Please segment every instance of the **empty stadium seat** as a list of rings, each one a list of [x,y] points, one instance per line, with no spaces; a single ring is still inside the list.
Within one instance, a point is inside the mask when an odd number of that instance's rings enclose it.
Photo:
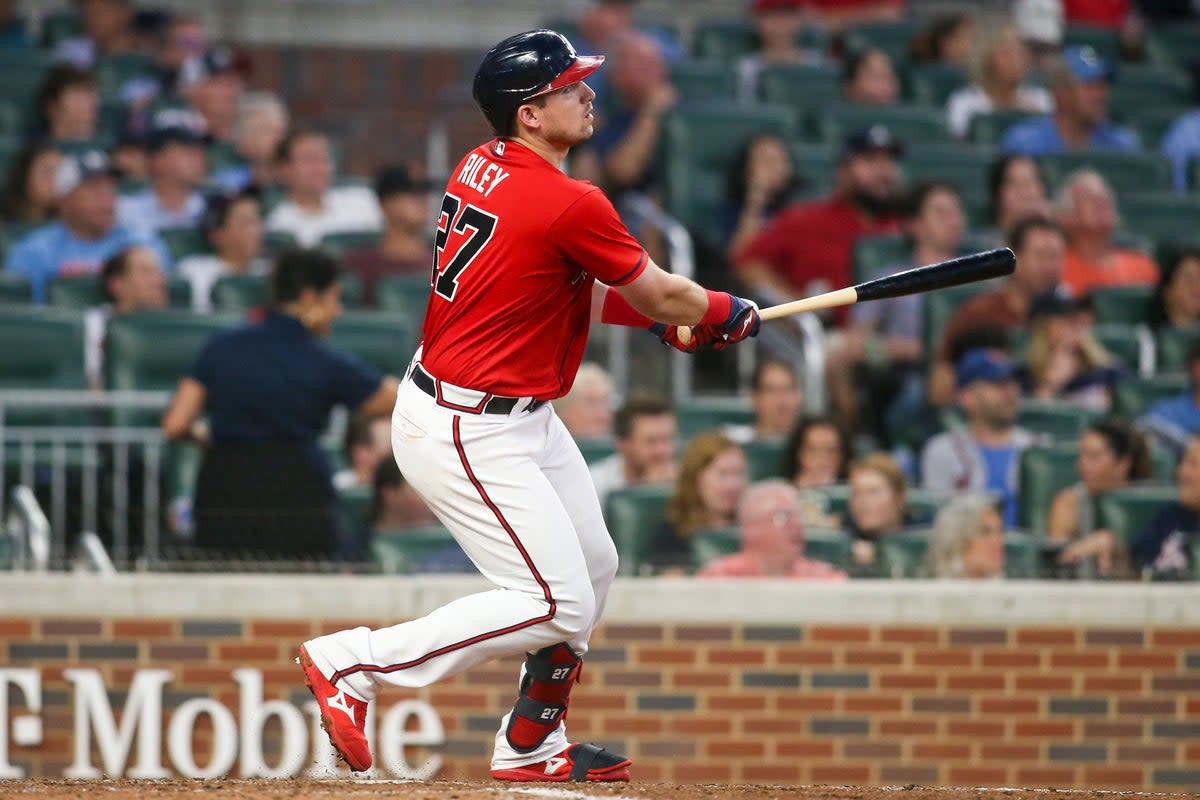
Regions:
[[[0,303],[27,304],[32,302],[32,285],[27,277],[5,272],[0,272]]]
[[[856,240],[853,250],[853,279],[856,283],[877,277],[886,269],[894,269],[911,259],[911,246],[903,236],[887,234],[863,236]]]
[[[912,67],[908,73],[908,95],[914,103],[941,109],[945,107],[947,101],[951,94],[968,84],[968,77],[965,69],[953,65],[941,64],[919,64]]]
[[[67,310],[45,309],[11,305],[0,308],[0,389],[84,389],[86,385],[84,370],[84,329],[82,315]]]
[[[99,275],[88,275],[84,276],[54,279],[50,282],[47,292],[48,303],[52,306],[76,309],[87,309],[106,304],[108,300],[103,289]],[[185,309],[191,307],[191,284],[185,279],[170,276],[166,281],[168,302],[171,307]]]
[[[197,227],[162,228],[157,233],[166,246],[173,261],[177,263],[188,256],[213,253],[213,249],[204,234]]]
[[[927,528],[912,528],[884,536],[877,543],[877,559],[880,575],[889,578],[914,578],[920,576],[931,531]]]
[[[347,231],[345,232],[333,233],[323,236],[320,241],[320,247],[327,249],[337,254],[341,254],[348,251],[373,247],[377,245],[382,237],[382,231]]]
[[[716,397],[696,397],[678,402],[676,408],[679,437],[685,441],[702,432],[720,428],[726,425],[748,425],[753,423],[753,412],[746,398],[735,396],[720,396]]]
[[[423,561],[431,556],[457,546],[456,542],[448,530],[441,526],[434,526],[415,528],[372,534],[370,541],[370,547],[374,561],[384,574],[393,575],[414,574],[419,570]]]
[[[1188,389],[1189,381],[1186,374],[1178,373],[1167,373],[1148,377],[1128,377],[1118,382],[1114,391],[1113,412],[1127,419],[1135,419],[1148,411],[1151,406],[1160,401],[1176,397]]]
[[[1192,91],[1189,76],[1180,70],[1154,65],[1123,64],[1117,72],[1115,81],[1110,88],[1110,108],[1124,110],[1132,116],[1134,111],[1172,106],[1187,107],[1192,100]],[[1148,148],[1156,146],[1158,141],[1142,143]]]
[[[1051,504],[1058,492],[1078,481],[1077,466],[1078,442],[1028,447],[1021,453],[1018,476],[1018,494],[1019,500],[1018,523],[1021,528],[1040,536],[1045,536]]]
[[[841,100],[840,74],[834,64],[795,64],[790,65],[774,65],[763,68],[758,77],[758,97],[764,102],[809,111],[826,107]]]
[[[976,114],[971,117],[968,126],[968,140],[978,145],[993,146],[998,145],[1005,133],[1009,128],[1034,116],[1026,112],[1018,111],[995,111],[993,112]]]
[[[1116,65],[1120,58],[1120,40],[1118,32],[1112,29],[1104,27],[1080,24],[1071,24],[1066,26],[1063,36],[1063,46],[1090,46],[1111,65]]]
[[[927,524],[932,522],[938,511],[942,507],[949,501],[950,497],[946,493],[917,488],[909,488],[907,495],[906,511],[909,518],[916,524]]]
[[[1190,110],[1188,106],[1157,105],[1148,107],[1144,105],[1136,107],[1113,106],[1114,121],[1132,128],[1137,132],[1146,150],[1157,150],[1160,146],[1164,136],[1177,119]]]
[[[1005,534],[1005,577],[1009,579],[1035,579],[1039,577],[1040,567],[1040,543],[1038,539],[1026,533],[1011,531]]]
[[[1089,291],[1097,323],[1105,323],[1134,325],[1146,322],[1149,313],[1150,301],[1153,294],[1153,286],[1116,286],[1098,287]]]
[[[347,311],[338,317],[327,340],[330,347],[350,353],[387,374],[402,377],[415,350],[418,333],[411,317],[403,314],[378,311]]]
[[[833,185],[836,160],[831,148],[824,143],[795,142],[789,146],[795,173],[802,181],[803,187],[797,198],[822,196],[830,192]]]
[[[732,101],[737,96],[738,82],[734,65],[719,61],[681,60],[670,65],[671,81],[683,102],[709,102],[723,99]]]
[[[422,275],[391,276],[380,280],[375,284],[375,304],[379,310],[401,312],[407,314],[418,321],[423,319],[431,291],[429,275]]]
[[[760,47],[759,37],[752,21],[745,17],[727,19],[713,18],[699,20],[693,36],[693,52],[697,58],[731,61],[754,52]],[[798,45],[823,53],[828,47],[828,32],[816,27],[807,27],[797,33]]]
[[[726,174],[741,146],[751,137],[762,132],[772,132],[790,141],[796,133],[795,115],[790,109],[777,106],[749,106],[739,108],[736,114],[726,105],[672,110],[665,120],[662,144],[665,160],[665,198],[667,210],[687,225],[712,234],[713,241],[718,234],[712,228],[725,198]]]
[[[749,480],[753,482],[773,478],[782,477],[782,462],[785,449],[785,443],[781,441],[760,441],[756,440],[743,445],[747,461]]]
[[[1145,374],[1151,370],[1154,357],[1154,341],[1148,330],[1145,326],[1132,327],[1127,324],[1104,324],[1093,326],[1093,336],[1105,349],[1119,360],[1124,367],[1130,371]]]
[[[351,309],[359,309],[362,305],[364,288],[361,279],[355,274],[343,271],[340,276],[339,281],[341,288],[341,299],[344,306]]]
[[[942,110],[913,106],[845,105],[819,109],[811,121],[816,134],[823,142],[838,143],[849,133],[879,124],[885,125],[904,145],[915,142],[932,143],[950,141]]]
[[[1071,172],[1085,168],[1094,169],[1102,174],[1118,195],[1128,192],[1167,191],[1171,189],[1171,166],[1160,154],[1150,152],[1091,151],[1050,155],[1041,159],[1043,173],[1050,187],[1058,187]]]
[[[1128,548],[1131,543],[1162,509],[1178,499],[1178,487],[1167,485],[1148,486],[1115,490],[1106,494],[1100,499],[1098,524],[1102,528],[1112,530],[1124,547]]]
[[[1018,424],[1030,431],[1061,441],[1075,441],[1081,436],[1087,426],[1100,415],[1096,412],[1066,403],[1029,399],[1021,401],[1018,413]]]
[[[959,307],[972,297],[990,290],[985,284],[968,284],[927,293],[924,298],[923,309],[923,335],[926,353],[930,357],[936,356],[941,346],[945,328]]]
[[[915,143],[906,150],[902,163],[903,170],[910,184],[920,181],[938,180],[951,183],[957,188],[965,201],[969,200],[985,199],[989,168],[996,156],[992,149],[965,145],[951,146],[927,146],[923,143]]]
[[[886,52],[896,64],[908,61],[909,43],[919,31],[923,23],[919,19],[907,18],[894,21],[864,22],[847,29],[844,35],[846,48],[859,50],[868,47],[878,48]]]
[[[618,552],[620,561],[619,574],[626,576],[638,575],[646,555],[648,545],[655,533],[665,522],[666,505],[672,491],[672,486],[660,485],[631,487],[612,492],[605,502],[605,518]]]
[[[1168,192],[1155,193],[1129,193],[1118,198],[1123,227],[1154,239],[1181,239],[1195,234],[1200,228],[1200,198],[1183,196]]]
[[[1186,371],[1187,352],[1194,342],[1200,339],[1200,326],[1192,328],[1162,328],[1155,334],[1156,346],[1156,372],[1160,373],[1181,372]]]
[[[579,439],[575,442],[588,465],[613,455],[615,451],[615,441],[609,437]]]
[[[153,56],[141,53],[131,52],[101,56],[94,65],[93,71],[103,92],[116,94],[127,82],[141,78],[155,78],[157,67]]]
[[[373,488],[369,486],[355,485],[337,489],[337,506],[339,515],[343,524],[342,531],[347,535],[353,537],[370,528],[371,507],[373,498]]]
[[[249,275],[226,275],[219,278],[211,288],[211,298],[213,310],[220,312],[243,313],[252,309],[263,307],[268,303],[268,289],[266,280],[263,276]]]

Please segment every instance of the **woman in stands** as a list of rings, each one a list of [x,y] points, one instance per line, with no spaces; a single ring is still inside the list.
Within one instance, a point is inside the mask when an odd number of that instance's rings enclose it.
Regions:
[[[1152,477],[1149,449],[1143,435],[1121,420],[1109,419],[1093,423],[1080,439],[1077,466],[1079,482],[1059,492],[1050,508],[1046,529],[1048,540],[1065,544],[1095,536],[1111,536],[1111,531],[1098,530],[1097,517],[1098,500],[1105,493],[1128,486],[1131,482],[1148,480]],[[1078,564],[1083,560],[1077,548],[1065,557],[1062,564]]]
[[[194,254],[183,259],[177,266],[178,274],[190,281],[193,310],[202,313],[212,310],[211,292],[213,287],[221,277],[229,275],[243,275],[264,276],[270,271],[270,266],[264,257],[264,228],[258,192],[254,190],[245,190],[231,195],[215,195],[209,198],[199,225],[215,252],[208,254]]]
[[[832,420],[826,417],[807,417],[800,420],[785,444],[781,474],[801,491],[804,510],[804,524],[819,527],[839,527],[839,518],[829,512],[829,498],[819,490],[845,482],[850,458],[850,443],[847,434]]]
[[[740,446],[719,432],[709,431],[698,435],[689,442],[681,457],[680,470],[673,493],[667,504],[667,523],[661,527],[647,549],[646,560],[658,574],[685,574],[691,567],[690,538],[701,531],[730,527],[735,524],[738,504],[748,482],[746,457]]]
[[[947,126],[954,137],[961,139],[967,137],[971,118],[978,114],[999,111],[1018,111],[1033,114],[1045,114],[1053,110],[1053,98],[1046,89],[1025,84],[1030,65],[1030,53],[1014,26],[982,24],[977,27],[977,40],[972,48],[969,68],[972,84],[951,94],[947,102]]]
[[[57,199],[55,189],[56,173],[62,156],[50,142],[39,142],[27,146],[17,154],[8,169],[5,180],[3,194],[0,198],[0,217],[6,225],[35,225],[50,221],[56,214]]]
[[[976,25],[974,16],[969,14],[957,13],[942,15],[935,18],[913,38],[909,46],[910,60],[915,64],[938,64],[956,67],[965,67],[969,63]]]
[[[1200,324],[1200,250],[1188,248],[1179,253],[1162,273],[1151,303],[1148,321],[1152,328],[1158,330],[1168,328],[1192,328]]]
[[[1005,533],[1003,520],[993,500],[985,495],[965,494],[956,496],[938,513],[926,555],[924,573],[927,577],[946,579],[994,579],[1003,577],[1005,564]]]
[[[732,164],[727,178],[725,224],[723,232],[727,255],[731,259],[762,230],[768,221],[784,208],[804,183],[796,174],[788,146],[782,137],[772,133],[761,133],[747,141]]]
[[[339,524],[331,470],[317,442],[335,404],[368,416],[391,414],[399,382],[320,342],[342,310],[339,265],[328,253],[312,250],[289,250],[279,256],[270,280],[274,306],[263,321],[218,334],[205,345],[188,374],[181,379],[161,425],[167,439],[199,439],[209,444],[198,477],[194,504],[195,544],[205,560],[247,555],[279,559],[329,559],[339,545]],[[196,424],[206,413],[210,431],[206,434]]]
[[[1025,363],[1018,373],[1024,395],[1039,399],[1064,402],[1087,409],[1104,412],[1110,409],[1113,389],[1122,372],[1116,360],[1095,338],[1091,330],[1090,314],[1057,293],[1050,293],[1034,299],[1029,312],[1030,336]]]
[[[852,558],[855,568],[852,573],[863,575],[875,574],[878,559],[877,544],[883,537],[901,530],[906,525],[907,481],[902,470],[891,456],[881,452],[855,460],[849,467],[850,496],[849,501],[849,515],[844,527],[852,539]]]

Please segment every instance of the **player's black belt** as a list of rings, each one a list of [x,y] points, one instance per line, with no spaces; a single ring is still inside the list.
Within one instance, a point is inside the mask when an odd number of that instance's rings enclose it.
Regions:
[[[480,413],[509,415],[523,398],[518,398],[489,395],[487,400],[481,408],[464,407],[449,402],[438,395],[437,380],[427,373],[420,364],[416,364],[412,370],[411,377],[414,384],[424,392],[438,401],[441,405],[470,413]],[[534,399],[522,412],[530,412],[542,406],[546,401]]]

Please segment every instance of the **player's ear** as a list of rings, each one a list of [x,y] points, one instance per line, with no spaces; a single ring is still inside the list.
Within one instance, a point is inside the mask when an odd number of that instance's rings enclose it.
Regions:
[[[536,130],[540,128],[540,121],[539,108],[531,103],[520,105],[516,112],[516,117],[519,122],[528,128]]]

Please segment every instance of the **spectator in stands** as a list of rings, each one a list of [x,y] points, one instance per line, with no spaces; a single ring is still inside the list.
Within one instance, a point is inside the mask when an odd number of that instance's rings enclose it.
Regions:
[[[324,235],[349,231],[378,231],[382,226],[382,214],[377,200],[370,190],[358,186],[334,187],[334,167],[330,152],[329,140],[322,134],[310,131],[300,131],[287,135],[280,144],[276,159],[287,194],[285,198],[267,217],[267,230],[291,234],[300,244],[308,247],[316,246]]]
[[[906,525],[907,493],[907,480],[903,471],[893,458],[885,453],[878,452],[856,460],[849,466],[849,514],[844,527],[852,539],[851,553],[856,573],[866,575],[877,574],[878,553],[877,546],[880,539],[901,530]]]
[[[1153,297],[1148,317],[1149,324],[1156,330],[1172,328],[1185,329],[1200,325],[1200,249],[1186,248],[1173,258],[1162,273]]]
[[[884,125],[876,125],[867,130],[850,134],[844,142],[839,156],[833,194],[822,200],[796,203],[779,213],[739,254],[736,265],[742,279],[768,306],[850,285],[852,273],[851,264],[853,245],[860,236],[896,231],[900,193],[896,160],[903,148]]]
[[[1102,176],[1093,169],[1080,169],[1067,177],[1056,196],[1055,205],[1059,220],[1068,234],[1069,242],[1063,268],[1062,280],[1072,292],[1081,295],[1097,287],[1120,285],[1151,285],[1158,280],[1158,268],[1146,254],[1114,245],[1113,238],[1119,218],[1113,192]]]
[[[52,142],[85,142],[96,138],[99,115],[100,101],[97,81],[92,74],[73,66],[64,64],[56,66],[47,73],[37,92],[36,103],[39,115],[39,132]]]
[[[740,446],[718,431],[708,431],[695,436],[684,449],[674,490],[667,504],[666,521],[647,545],[645,560],[657,574],[687,574],[691,565],[690,540],[700,532],[729,527],[734,524],[739,500],[747,485],[747,464],[745,455]]]
[[[996,238],[997,247],[1004,243],[1016,224],[1025,218],[1049,214],[1050,209],[1046,184],[1036,161],[1029,156],[1010,154],[998,156],[989,168],[988,176],[990,229],[986,232]]]
[[[606,69],[610,90],[620,102],[620,110],[610,115],[597,130],[591,141],[591,147],[600,159],[606,182],[615,191],[633,190],[647,192],[656,189],[660,181],[658,155],[662,118],[678,101],[678,93],[671,82],[665,59],[660,48],[649,36],[638,32],[626,32],[615,39]]]
[[[229,191],[239,191],[252,186],[263,189],[277,184],[275,155],[288,130],[290,118],[287,108],[277,95],[267,92],[250,92],[243,95],[239,101],[234,133],[234,142],[240,162],[217,170],[212,177],[214,183]]]
[[[603,367],[593,362],[584,362],[580,367],[571,388],[565,396],[553,401],[554,410],[575,440],[606,439],[613,435],[614,414],[613,410],[614,388],[611,378]]]
[[[915,64],[937,64],[956,67],[966,67],[971,55],[976,26],[975,19],[971,14],[953,13],[935,17],[914,37],[909,46],[910,59]]]
[[[427,233],[430,219],[430,182],[411,165],[396,165],[384,169],[378,175],[375,184],[375,192],[383,217],[383,236],[375,246],[346,252],[343,260],[347,271],[360,279],[363,287],[363,303],[369,306],[374,304],[375,285],[379,279],[394,275],[425,275],[429,273],[433,252]]]
[[[1016,124],[1005,133],[1000,147],[1006,152],[1021,153],[1037,157],[1073,151],[1099,150],[1138,151],[1142,145],[1135,131],[1109,121],[1109,85],[1112,75],[1110,68],[1091,46],[1075,46],[1064,49],[1061,59],[1052,59],[1046,69],[1046,80],[1054,98],[1054,113]]]
[[[118,223],[125,227],[147,231],[158,231],[169,228],[195,227],[205,209],[205,201],[198,189],[207,174],[203,122],[194,112],[182,110],[167,110],[157,114],[146,143],[151,184],[135,194],[124,195],[118,200],[117,215]]]
[[[938,355],[930,374],[929,397],[931,404],[940,407],[949,402],[953,394],[954,368],[949,356],[950,343],[972,328],[995,327],[1011,332],[1026,325],[1033,297],[1058,288],[1061,277],[1067,237],[1058,223],[1046,217],[1034,216],[1017,223],[1011,231],[1010,244],[1018,259],[1014,273],[997,289],[973,297],[962,305],[946,325]]]
[[[32,47],[34,43],[29,33],[28,27],[24,18],[18,14],[18,0],[0,0],[0,48],[19,48]]]
[[[938,513],[930,540],[923,572],[928,577],[942,579],[970,579],[974,580],[1003,578],[1005,563],[1005,523],[993,500],[985,495],[964,494],[955,497]]]
[[[185,63],[181,76],[182,95],[204,120],[209,135],[217,142],[233,142],[240,100],[244,86],[235,55],[230,49],[221,44],[208,48],[202,57],[192,59]]]
[[[850,455],[850,442],[847,434],[828,417],[807,417],[800,420],[786,441],[782,469],[783,475],[799,489],[821,488],[844,482],[847,477],[847,471]]]
[[[972,116],[997,111],[1020,111],[1032,114],[1049,114],[1054,108],[1053,98],[1046,89],[1027,84],[1030,61],[1028,50],[1014,26],[981,25],[977,29],[969,60],[969,73],[971,84],[955,91],[947,100],[947,126],[953,136],[960,139],[967,138]]]
[[[796,174],[787,143],[779,136],[772,133],[760,133],[747,141],[732,164],[727,177],[726,198],[726,216],[723,234],[727,256],[735,259],[742,249],[755,238],[765,225],[783,209],[804,182]]]
[[[266,276],[270,271],[270,266],[263,253],[264,230],[258,193],[252,190],[246,190],[232,195],[215,195],[209,198],[198,226],[214,249],[212,254],[194,254],[181,260],[177,268],[179,275],[187,279],[191,285],[192,307],[195,312],[205,313],[212,310],[211,291],[217,280],[227,275],[243,275]]]
[[[1200,531],[1200,437],[1192,435],[1188,440],[1181,460],[1177,468],[1178,500],[1164,506],[1143,531],[1097,531],[1072,543],[1060,553],[1060,562],[1071,564],[1095,557],[1098,573],[1103,576],[1131,574],[1154,580],[1175,580],[1195,578],[1197,568],[1193,560]],[[1131,541],[1128,554],[1123,548],[1122,540]]]
[[[833,407],[844,428],[857,428],[859,420],[858,398],[860,387],[871,387],[867,393],[872,401],[865,415],[866,420],[888,421],[887,427],[916,415],[924,402],[923,297],[919,294],[856,305],[852,310],[851,326],[841,338],[831,343],[827,366],[828,389]],[[948,259],[956,256],[967,228],[957,189],[951,183],[925,181],[912,189],[906,211],[905,232],[911,246],[911,260],[883,269],[876,277]],[[885,426],[869,425],[877,434]]]
[[[1200,336],[1189,347],[1187,358],[1187,370],[1191,386],[1177,397],[1156,402],[1138,423],[1177,455],[1184,451],[1192,437],[1200,433]]]
[[[176,13],[170,19],[156,48],[156,64],[159,86],[158,93],[169,95],[180,93],[185,69],[192,62],[202,59],[209,48],[209,38],[207,30],[202,19],[190,13]]]
[[[333,257],[318,250],[288,250],[279,256],[271,277],[273,308],[263,321],[218,334],[206,344],[186,376],[181,379],[161,424],[167,439],[203,438],[193,426],[205,412],[212,430],[197,480],[195,500],[195,545],[209,558],[252,552],[276,558],[328,558],[339,542],[335,496],[330,469],[317,441],[335,404],[365,416],[390,416],[399,381],[321,343],[341,310],[339,268]]]
[[[750,389],[750,399],[754,414],[753,424],[746,426],[728,426],[722,431],[732,440],[740,444],[755,442],[784,442],[796,423],[804,402],[804,397],[795,369],[787,362],[770,358],[761,358],[755,366]]]
[[[171,263],[165,246],[155,234],[134,231],[116,224],[116,181],[107,158],[101,151],[87,151],[79,154],[65,155],[61,158],[55,178],[55,190],[59,205],[59,220],[35,229],[18,241],[8,253],[5,262],[7,271],[26,276],[32,282],[34,303],[45,303],[48,283],[55,278],[99,272],[103,262],[114,254],[134,244],[143,244],[155,250],[162,265]]]
[[[390,533],[406,529],[436,525],[437,519],[419,495],[405,479],[391,454],[389,434],[387,454],[378,461],[367,485],[374,487],[370,517],[373,530],[377,533]],[[471,566],[464,554],[462,558],[467,572]]]
[[[591,475],[602,507],[611,491],[638,485],[670,482],[676,478],[675,443],[677,427],[675,414],[669,402],[659,396],[650,394],[635,394],[626,400],[615,416],[616,454],[591,464]]]
[[[846,581],[846,574],[827,563],[807,558],[804,554],[805,532],[804,514],[800,492],[782,480],[773,479],[754,484],[745,491],[738,506],[737,518],[742,544],[741,551],[709,562],[696,573],[698,578],[782,578],[829,581]]]
[[[348,420],[343,438],[343,453],[347,466],[333,475],[334,488],[340,491],[358,487],[368,487],[372,485],[381,461],[392,461],[391,426],[389,417],[383,416],[369,417],[355,414]]]
[[[1189,164],[1200,155],[1200,109],[1194,109],[1185,113],[1174,121],[1161,140],[1161,152],[1172,163],[1172,179],[1175,190],[1182,194],[1189,190]]]
[[[57,208],[55,181],[61,154],[51,143],[42,141],[28,145],[20,151],[9,165],[5,179],[3,196],[0,200],[0,216],[6,225],[20,225],[45,223],[55,216]]]
[[[1149,480],[1152,476],[1149,448],[1143,435],[1125,422],[1115,418],[1109,418],[1091,424],[1080,439],[1076,464],[1080,481],[1058,492],[1051,504],[1046,525],[1046,536],[1052,542],[1065,543],[1082,539],[1098,531],[1097,502],[1105,493],[1128,486],[1131,482]],[[1073,552],[1064,563],[1074,563]]]
[[[1061,0],[1016,0],[1012,8],[1013,20],[1022,38],[1030,49],[1036,67],[1043,69],[1059,54],[1062,45],[1064,28],[1063,10]]]
[[[103,389],[104,342],[108,322],[113,317],[145,311],[163,310],[169,305],[164,270],[154,250],[144,246],[135,245],[122,250],[105,261],[100,273],[100,279],[106,301],[105,305],[88,310],[85,316],[85,370],[92,389]]]
[[[1014,365],[1006,355],[992,351],[978,349],[969,352],[958,362],[956,374],[957,401],[966,421],[964,428],[939,434],[928,441],[921,457],[922,487],[946,493],[968,491],[987,492],[999,499],[1006,525],[1015,525],[1017,517],[1017,468],[1021,451],[1035,442],[1034,436],[1016,424],[1019,394]]]
[[[1034,398],[1070,404],[1093,411],[1105,412],[1110,408],[1114,389],[1123,372],[1116,360],[1094,337],[1089,314],[1076,303],[1057,292],[1049,292],[1034,298],[1029,314],[1030,335],[1025,364],[1017,371],[1023,393]]]
[[[66,61],[80,68],[90,68],[105,57],[133,52],[137,46],[137,39],[133,25],[135,9],[131,0],[80,0],[79,6],[83,21],[84,36],[63,40],[57,46],[55,54],[57,60]]]
[[[678,42],[670,35],[661,29],[646,28],[641,30],[635,23],[634,12],[638,0],[592,0],[579,15],[576,25],[580,34],[572,41],[578,53],[602,53],[610,55],[618,46],[618,42],[623,35],[639,32],[649,37],[667,61],[675,61],[683,55]],[[603,109],[609,105],[609,84],[605,69],[590,76],[587,82],[596,94],[594,104],[596,108]]]
[[[900,84],[890,58],[886,52],[877,48],[869,47],[862,50],[851,51],[844,57],[841,79],[843,100],[852,103],[870,105],[894,105],[900,100]]]
[[[737,66],[739,84],[738,97],[745,102],[753,102],[757,96],[758,78],[764,67],[780,65],[818,63],[823,60],[823,54],[801,46],[798,41],[798,36],[806,23],[804,7],[795,0],[754,0],[751,6],[755,31],[758,37],[758,51],[739,59]]]
[[[141,184],[149,182],[150,177],[149,162],[149,155],[147,151],[145,137],[131,132],[127,131],[122,133],[110,151],[110,157],[120,181]]]

